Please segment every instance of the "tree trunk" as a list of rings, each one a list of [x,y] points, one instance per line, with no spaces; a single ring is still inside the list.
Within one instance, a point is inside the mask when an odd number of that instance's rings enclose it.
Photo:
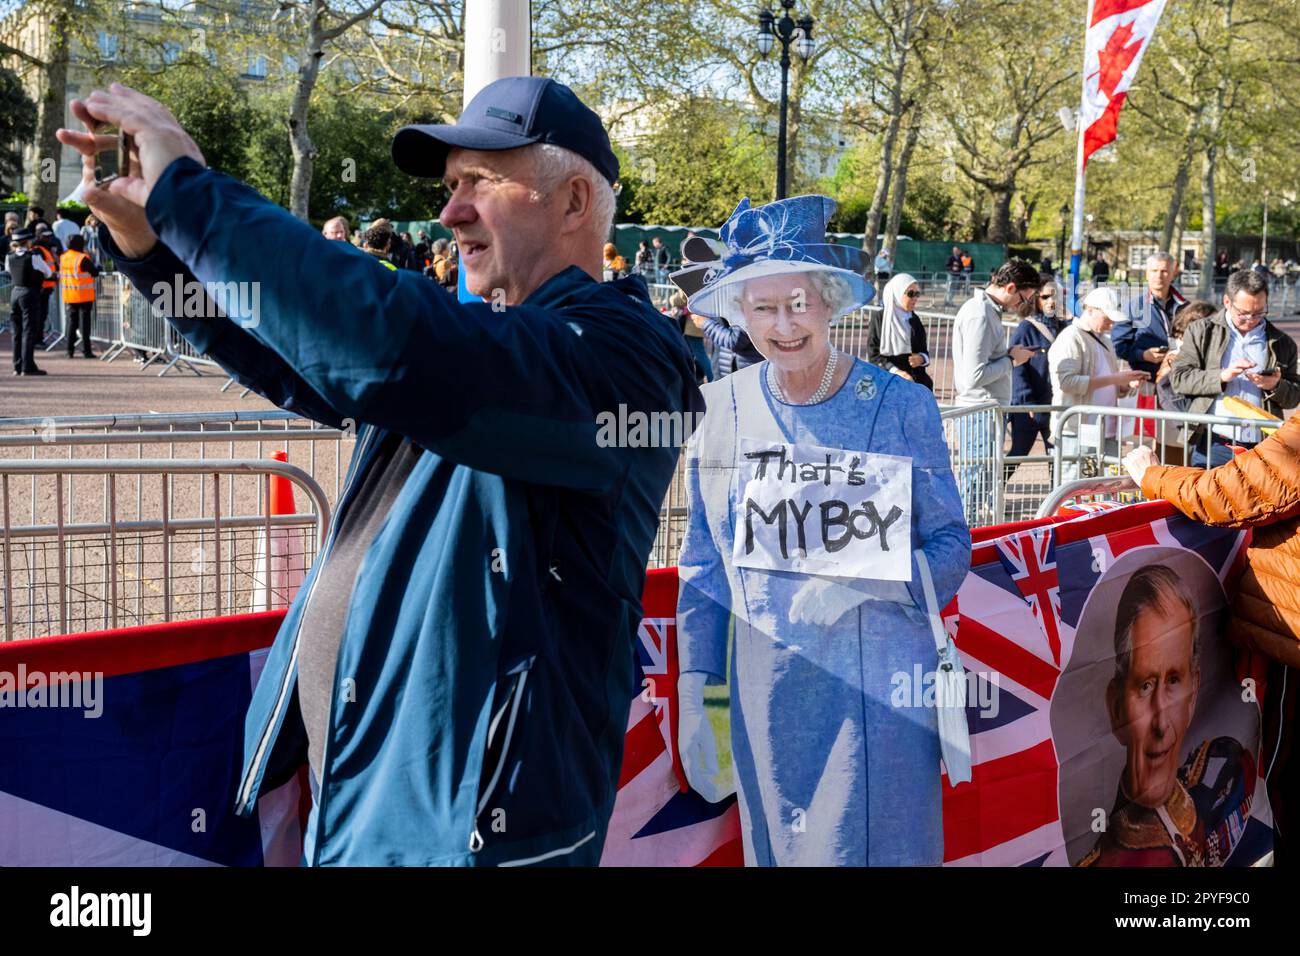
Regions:
[[[1213,265],[1217,252],[1217,229],[1215,203],[1215,176],[1217,169],[1217,152],[1223,119],[1227,85],[1229,78],[1225,75],[1217,86],[1208,107],[1208,117],[1206,125],[1207,142],[1202,171],[1202,230],[1203,264],[1197,295],[1203,299],[1212,299],[1214,272]],[[1223,33],[1222,56],[1219,60],[1226,72],[1231,61],[1233,13],[1233,0],[1228,0],[1223,9]]]
[[[1175,257],[1179,269],[1183,269],[1182,242],[1182,238],[1186,228],[1186,210],[1180,210],[1176,223],[1176,227],[1170,243],[1168,251]]]
[[[893,174],[892,155],[900,123],[899,116],[891,116],[883,143],[878,176],[864,227],[863,249],[868,258],[874,257],[881,218]]]
[[[907,178],[913,151],[918,140],[920,128],[920,120],[915,111],[910,116],[906,136],[896,166],[889,214],[886,227],[884,245],[894,259],[906,194]]]
[[[984,236],[986,223],[984,212],[985,199],[988,193],[986,189],[973,181],[969,181],[971,190],[970,197],[970,208],[966,231],[974,240]]]
[[[990,190],[993,201],[993,209],[985,241],[996,243],[1005,243],[1009,241],[1010,235],[1011,208],[1014,191],[1014,186],[1001,186],[995,190]]]
[[[71,10],[68,4],[62,2],[55,10],[50,25],[50,44],[46,56],[45,87],[41,102],[36,144],[37,151],[32,190],[33,204],[44,208],[47,217],[52,220],[59,198],[59,175],[63,145],[57,140],[56,131],[64,125],[67,97],[67,78],[69,54]]]
[[[290,210],[293,215],[305,221],[309,220],[309,206],[315,150],[309,135],[308,122],[312,94],[318,78],[323,51],[323,18],[326,10],[323,0],[313,1],[307,42],[298,75],[288,119],[289,137],[293,166],[290,184]]]
[[[1215,176],[1217,160],[1217,144],[1211,142],[1205,153],[1202,172],[1202,215],[1203,219],[1202,232],[1203,262],[1198,289],[1198,297],[1202,299],[1212,299],[1214,272],[1213,265],[1217,252],[1217,227],[1215,219]]]
[[[1194,157],[1200,114],[1199,110],[1190,118],[1176,172],[1162,232],[1160,248],[1166,252],[1172,252],[1171,244],[1176,225],[1178,221]]]
[[[877,240],[893,173],[894,149],[903,115],[906,110],[903,95],[903,90],[914,25],[915,4],[912,0],[908,0],[903,16],[902,39],[896,51],[896,62],[891,72],[892,84],[890,103],[890,117],[882,147],[880,169],[864,229],[863,249],[868,257],[874,257],[877,250]]]

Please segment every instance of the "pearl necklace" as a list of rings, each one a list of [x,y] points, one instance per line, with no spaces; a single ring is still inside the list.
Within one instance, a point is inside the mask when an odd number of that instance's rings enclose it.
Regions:
[[[819,387],[808,399],[802,402],[796,402],[789,400],[777,379],[774,366],[769,361],[767,374],[769,386],[781,401],[787,404],[798,405],[811,405],[816,404],[824,400],[829,390],[835,374],[838,356],[838,350],[832,346]]]

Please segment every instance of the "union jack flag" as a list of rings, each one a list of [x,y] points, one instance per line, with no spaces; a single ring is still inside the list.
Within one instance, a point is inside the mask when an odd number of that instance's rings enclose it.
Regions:
[[[631,704],[619,787],[601,861],[601,866],[739,866],[743,864],[738,807],[734,795],[712,805],[688,787],[676,746],[677,719],[676,688],[678,673],[676,635],[677,578],[675,568],[649,572],[643,598],[645,615],[638,628],[637,660],[640,692]]]
[[[1055,556],[1054,535],[1049,527],[1040,530],[1011,535],[995,542],[999,557],[1007,571],[1030,606],[1034,617],[1046,637],[1053,664],[1060,665],[1061,640],[1057,623],[1060,616],[1060,585]]]
[[[1069,665],[1083,608],[1097,583],[1122,555],[1147,546],[1197,552],[1227,589],[1244,561],[1246,533],[1203,526],[1179,515],[1165,502],[1153,502],[1066,519],[1046,519],[1033,525],[1020,525],[1003,538],[983,534],[973,549],[971,572],[943,616],[971,679],[982,692],[993,682],[999,705],[995,714],[968,705],[967,716],[971,734],[972,780],[952,788],[944,777],[943,802],[946,866],[1068,865],[1061,815],[1058,757],[1051,724],[1051,701]],[[1254,841],[1241,854],[1256,859],[1271,840],[1272,816],[1260,781],[1260,801],[1251,811]],[[1251,671],[1262,687],[1262,672]]]

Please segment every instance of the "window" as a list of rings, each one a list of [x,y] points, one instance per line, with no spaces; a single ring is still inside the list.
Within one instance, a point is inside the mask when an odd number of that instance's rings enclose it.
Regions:
[[[97,41],[99,53],[102,60],[107,61],[115,61],[118,56],[118,39],[116,35],[104,31],[100,31],[97,36]]]
[[[1157,245],[1139,245],[1135,244],[1129,246],[1127,264],[1130,269],[1144,269],[1147,257],[1159,251]]]
[[[179,59],[182,49],[180,43],[173,41],[168,41],[163,44],[162,51],[162,58],[164,63],[169,64],[174,63]]]
[[[285,55],[283,62],[283,72],[287,75],[297,74],[299,68],[299,62],[297,58],[291,55]]]
[[[250,56],[244,74],[247,77],[263,79],[267,77],[267,59],[264,55]]]

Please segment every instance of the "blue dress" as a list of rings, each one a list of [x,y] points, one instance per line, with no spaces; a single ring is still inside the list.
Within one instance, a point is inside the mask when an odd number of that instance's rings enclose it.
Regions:
[[[941,606],[952,598],[969,569],[970,536],[952,472],[936,403],[928,390],[856,359],[847,382],[833,396],[814,406],[791,406],[776,399],[766,385],[766,362],[704,388],[709,411],[688,451],[687,478],[690,508],[679,564],[678,634],[681,672],[707,672],[711,684],[725,681],[729,629],[734,621],[735,643],[731,663],[731,733],[747,865],[938,865],[942,860],[940,751],[935,710],[909,689],[919,672],[932,673],[937,658],[914,558],[911,583],[866,581],[736,567],[731,560],[739,492],[734,439],[752,430],[759,395],[787,441],[912,458],[912,548],[924,548]],[[857,592],[828,623],[812,623],[792,610],[808,591],[827,584]]]

